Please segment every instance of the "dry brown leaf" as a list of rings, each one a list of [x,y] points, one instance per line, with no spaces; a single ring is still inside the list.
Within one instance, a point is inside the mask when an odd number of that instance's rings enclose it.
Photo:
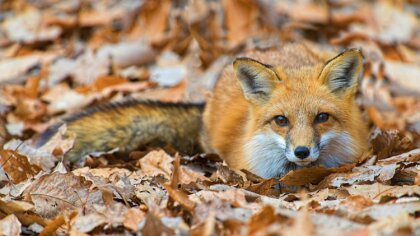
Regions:
[[[92,85],[93,89],[97,91],[100,91],[108,87],[126,83],[128,82],[128,80],[124,78],[117,76],[112,76],[106,75],[108,76],[103,76],[96,79]]]
[[[16,109],[14,114],[22,120],[25,121],[37,120],[38,119],[46,114],[47,109],[46,105],[41,102],[40,100],[36,99],[27,98],[19,97],[17,102]]]
[[[127,211],[127,207],[120,203],[115,202],[111,205],[106,206],[102,204],[97,204],[93,205],[93,211],[83,215],[76,216],[71,228],[74,228],[80,232],[85,233],[89,233],[97,227],[108,224],[109,225],[113,225],[117,227],[123,225],[124,220],[124,216]]]
[[[304,210],[299,211],[292,226],[287,229],[286,230],[285,235],[292,236],[296,235],[309,236],[315,235],[316,229],[316,227],[310,214],[307,209],[302,209]]]
[[[378,183],[375,183],[371,185],[354,185],[342,188],[347,191],[352,195],[362,195],[371,199],[375,202],[381,201],[381,198],[390,197],[399,198],[406,195],[408,196],[412,196],[416,194],[420,193],[420,186],[390,186]]]
[[[420,149],[414,149],[414,150],[394,156],[384,159],[378,161],[377,164],[378,165],[382,166],[391,164],[395,163],[406,162],[419,162],[420,160]]]
[[[370,37],[386,44],[389,44],[399,42],[407,42],[413,35],[416,28],[418,24],[418,19],[413,15],[408,12],[404,12],[398,7],[387,2],[377,2],[371,7],[372,11],[371,15],[373,21],[368,24],[352,24],[350,31],[358,32],[362,32],[366,34]]]
[[[12,200],[8,201],[0,200],[0,210],[8,214],[20,213],[32,211],[34,210],[34,205],[30,203],[23,201],[16,200]]]
[[[141,210],[137,208],[131,208],[125,213],[124,218],[123,226],[127,228],[134,232],[135,232],[139,229],[139,225],[146,217],[146,213]]]
[[[223,5],[225,17],[225,24],[227,28],[228,32],[227,36],[229,41],[232,45],[236,45],[242,42],[247,38],[254,33],[254,31],[257,27],[256,23],[256,19],[259,14],[258,8],[255,1],[251,0],[223,0]]]
[[[97,227],[105,225],[107,222],[107,216],[102,214],[95,213],[91,213],[89,214],[80,216],[75,219],[72,225],[72,229],[82,233],[88,233]]]
[[[180,186],[181,170],[180,163],[180,157],[177,153],[173,162],[173,170],[171,178],[170,185],[171,187],[176,189],[177,188]]]
[[[257,213],[253,215],[250,219],[248,223],[248,235],[258,235],[258,231],[262,230],[266,228],[272,224],[276,222],[277,218],[275,211],[272,206],[266,205]]]
[[[357,211],[373,205],[373,203],[371,199],[365,196],[357,195],[352,195],[343,200],[340,204],[341,207],[345,207],[349,208],[353,211]]]
[[[47,92],[43,94],[42,99],[49,102],[48,107],[48,114],[54,114],[65,111],[69,111],[71,112],[86,106],[86,105],[90,104],[93,100],[92,96],[88,96],[71,89],[67,84],[62,83],[54,87]]]
[[[134,190],[136,198],[138,199],[150,209],[153,209],[159,206],[165,205],[166,201],[165,202],[166,196],[167,196],[165,192],[160,186],[156,186],[156,184],[145,181],[144,183],[138,184],[135,186],[135,190]]]
[[[56,39],[62,32],[60,28],[55,26],[50,26],[42,25],[42,13],[37,9],[33,8],[29,9],[29,8],[24,12],[22,12],[14,17],[10,18],[2,24],[9,40],[16,42],[19,42],[31,44],[41,42],[50,41]]]
[[[161,36],[167,28],[168,26],[169,15],[172,3],[170,0],[160,0],[158,1],[149,1],[145,3],[142,7],[138,25],[138,32],[136,32],[136,35],[141,35],[151,40],[155,39]]]
[[[390,165],[382,166],[369,166],[365,167],[363,166],[353,168],[352,172],[346,173],[334,173],[330,175],[320,182],[318,188],[332,187],[339,187],[343,185],[352,185],[356,183],[364,183],[373,182],[376,178],[382,182],[388,181],[393,178],[399,165],[395,164]]]
[[[230,185],[237,186],[243,186],[246,180],[245,180],[243,176],[239,174],[240,173],[236,171],[229,168],[228,166],[224,165],[218,165],[217,168],[217,172],[213,173],[211,179],[217,180],[219,179],[225,183]]]
[[[400,132],[396,130],[391,130],[383,131],[379,129],[375,129],[371,136],[371,141],[373,150],[373,154],[377,155],[379,160],[392,156],[400,154],[404,152],[409,151],[415,148],[411,140]]]
[[[137,99],[150,100],[155,100],[165,102],[175,102],[173,103],[180,102],[184,100],[185,100],[185,91],[187,87],[187,85],[186,80],[182,80],[180,83],[173,87],[169,88],[162,88],[146,91],[142,91],[141,93],[137,93],[133,94],[133,97]]]
[[[350,165],[346,165],[336,168],[328,168],[321,166],[310,167],[292,171],[287,174],[280,179],[280,183],[287,185],[304,185],[310,183],[314,184],[318,183],[330,174],[335,173],[348,172],[356,165],[352,164],[348,164]]]
[[[154,61],[157,55],[155,50],[141,42],[121,42],[123,43],[112,45],[112,44],[101,47],[95,54],[92,49],[88,49],[81,55],[75,59],[62,58],[54,62],[49,68],[49,74],[48,81],[51,86],[56,84],[67,77],[73,77],[76,83],[82,85],[89,85],[99,77],[108,75],[112,66],[119,67],[126,67],[134,65],[144,65]]]
[[[386,73],[389,77],[389,79],[394,85],[392,89],[397,92],[401,94],[420,94],[420,86],[417,79],[420,77],[420,69],[418,65],[398,62],[392,61],[385,61],[385,69]]]
[[[135,41],[131,42],[122,42],[117,44],[105,45],[99,49],[95,56],[97,59],[102,58],[110,58],[112,66],[119,68],[123,68],[131,66],[140,66],[145,65],[151,63],[157,58],[158,52],[149,45],[144,43],[143,41]]]
[[[277,183],[277,181],[275,178],[271,178],[269,179],[264,180],[261,182],[256,184],[252,184],[248,187],[246,189],[250,191],[254,192],[261,195],[267,195],[273,185]]]
[[[420,210],[420,200],[417,200],[419,199],[409,202],[398,203],[378,204],[373,205],[362,210],[362,211],[357,212],[360,217],[368,216],[375,220],[382,220],[388,218],[398,217],[403,215],[407,215],[408,216],[415,213],[415,212]]]
[[[35,206],[35,212],[40,215],[47,218],[53,218],[59,214],[63,214],[67,212],[77,210],[81,212],[88,212],[92,211],[92,204],[104,204],[102,197],[102,193],[98,190],[92,189],[92,183],[85,180],[85,178],[77,176],[71,173],[62,174],[60,173],[53,173],[41,176],[41,177],[33,182],[30,187],[27,188],[23,194],[26,200],[32,201]]]
[[[3,174],[8,173],[6,179],[1,179],[6,181],[10,180],[14,183],[18,183],[33,177],[42,169],[38,166],[34,165],[29,162],[27,157],[22,155],[15,151],[11,150],[0,150],[0,164]]]
[[[401,214],[403,215],[398,215],[394,217],[388,217],[375,222],[368,226],[369,232],[380,232],[386,234],[391,234],[395,232],[408,235],[416,235],[419,227],[418,219],[416,219],[412,217],[405,214]]]
[[[191,235],[194,236],[209,236],[214,235],[215,231],[215,226],[216,220],[215,213],[216,212],[213,211],[209,212],[207,219],[203,222],[199,224],[192,227],[191,231]]]
[[[196,205],[194,202],[189,199],[187,194],[181,191],[182,190],[175,189],[168,184],[164,184],[165,189],[168,191],[168,194],[172,199],[180,204],[189,211],[192,212],[193,212]]]
[[[165,151],[161,150],[157,151],[153,151],[149,153],[144,157],[138,161],[138,165],[139,165],[143,173],[148,176],[155,176],[162,175],[167,179],[169,180],[171,176],[173,169],[173,164],[172,166],[173,159],[172,157],[168,155]]]
[[[35,67],[40,64],[46,64],[54,59],[55,59],[56,55],[52,54],[44,53],[46,54],[34,54],[26,56],[18,57],[0,61],[0,71],[3,71],[0,75],[0,84],[11,83],[20,83],[24,81],[30,77],[25,77],[26,73],[31,69]]]
[[[200,102],[205,100],[224,67],[229,65],[237,54],[249,50],[274,50],[290,41],[301,43],[316,51],[319,45],[323,53],[332,49],[328,44],[361,48],[364,56],[365,68],[357,101],[375,127],[400,131],[374,131],[372,146],[360,166],[346,169],[308,168],[288,173],[282,180],[289,184],[306,184],[308,197],[287,193],[276,188],[276,179],[263,179],[245,171],[235,171],[220,165],[222,160],[197,156],[180,158],[171,154],[138,150],[124,161],[117,155],[107,155],[86,163],[84,167],[59,163],[52,174],[41,172],[17,184],[7,179],[5,168],[0,170],[4,181],[0,193],[0,219],[14,213],[20,223],[14,228],[24,234],[54,233],[74,235],[107,234],[252,235],[377,235],[414,234],[418,231],[419,191],[420,105],[418,79],[420,40],[416,1],[264,1],[256,0],[210,1],[206,0],[180,1],[161,0],[153,1],[62,1],[38,0],[34,1],[5,1],[0,5],[1,19],[0,36],[0,145],[27,157],[30,165],[38,165],[48,172],[73,144],[71,139],[53,138],[51,145],[38,148],[16,140],[8,141],[19,134],[22,140],[41,132],[61,117],[93,105],[121,100],[128,97],[172,102],[189,101]]]
[[[187,167],[183,166],[181,166],[180,169],[181,172],[180,176],[180,180],[179,180],[181,184],[187,185],[191,183],[195,183],[200,182],[210,181],[211,180],[203,175],[203,174],[196,171]]]
[[[328,22],[329,18],[329,10],[325,4],[314,3],[298,1],[294,4],[290,4],[290,2],[277,3],[278,10],[284,11],[288,13],[294,20],[304,22],[320,24],[324,24]]]
[[[42,236],[46,236],[55,234],[56,230],[60,227],[65,223],[65,219],[63,215],[58,215],[57,217],[52,220],[52,221],[48,223],[40,233],[39,235]]]
[[[232,205],[236,207],[246,208],[250,209],[255,206],[246,200],[247,195],[246,194],[247,190],[238,189],[225,185],[217,184],[211,186],[209,190],[202,190],[196,193],[189,195],[189,199],[193,201],[198,206],[202,204],[208,203],[212,203],[215,199],[222,202],[215,202],[218,204],[227,203]],[[225,212],[226,215],[230,217],[233,215],[235,216],[235,213]],[[251,192],[253,197],[260,196]],[[239,219],[243,219],[242,215],[241,217],[236,218]],[[262,199],[265,196],[261,196]]]
[[[81,26],[89,27],[98,26],[104,26],[110,24],[114,20],[122,17],[124,13],[125,12],[121,9],[116,8],[112,9],[95,9],[91,11],[83,11],[81,12],[77,23]]]
[[[140,232],[144,235],[172,235],[174,234],[173,230],[164,225],[158,216],[157,216],[153,213],[148,213],[143,227]]]
[[[182,63],[176,54],[172,53],[163,53],[159,58],[156,66],[152,66],[150,69],[150,80],[157,83],[160,87],[171,87],[175,86],[181,82],[182,80],[186,79],[187,73],[187,68],[186,63]]]
[[[47,151],[42,148],[36,148],[20,140],[14,139],[13,139],[3,145],[3,149],[14,150],[22,155],[26,156],[31,164],[41,167],[44,171],[50,170],[54,167],[57,160],[51,153]]]
[[[0,220],[0,233],[1,235],[5,235],[16,236],[21,235],[21,224],[18,219],[15,215],[9,215],[4,218]]]

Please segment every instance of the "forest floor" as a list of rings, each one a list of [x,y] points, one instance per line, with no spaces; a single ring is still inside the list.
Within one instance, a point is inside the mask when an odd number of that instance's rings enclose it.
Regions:
[[[128,234],[141,233],[145,235],[179,234],[186,235],[420,235],[420,1],[269,1],[257,0],[185,1],[158,0],[154,1],[68,0],[7,0],[0,3],[0,146],[0,235],[38,234],[45,235]],[[184,156],[169,148],[162,150],[134,151],[123,161],[109,153],[86,157],[84,163],[78,166],[70,165],[61,158],[73,146],[74,138],[57,135],[47,147],[35,148],[32,144],[39,134],[63,117],[89,107],[130,97],[175,102],[202,102],[211,90],[221,71],[237,54],[247,50],[277,48],[290,41],[307,43],[338,51],[355,46],[362,49],[365,69],[357,99],[371,130],[371,148],[360,163],[334,168],[314,167],[290,172],[282,178],[264,179],[245,171],[233,171],[216,155],[207,154]],[[288,190],[277,187],[279,183],[301,187]]]

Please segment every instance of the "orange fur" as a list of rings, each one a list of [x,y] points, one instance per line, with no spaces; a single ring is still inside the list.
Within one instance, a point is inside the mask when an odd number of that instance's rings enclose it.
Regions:
[[[156,146],[160,147],[170,144],[182,152],[195,153],[203,149],[207,152],[217,153],[232,167],[238,169],[246,169],[263,177],[281,176],[289,171],[303,166],[314,165],[337,166],[344,163],[354,162],[365,151],[367,144],[367,130],[361,118],[360,112],[355,102],[355,94],[360,73],[362,69],[362,56],[358,50],[348,50],[335,57],[301,44],[290,44],[279,50],[262,52],[256,51],[250,52],[235,60],[233,65],[227,66],[207,103],[203,114],[201,105],[187,104],[169,104],[140,101],[129,101],[96,107],[62,120],[67,124],[67,133],[76,133],[75,147],[65,156],[69,161],[77,161],[93,151],[108,151],[117,147],[125,153],[142,146]],[[38,144],[43,146],[57,130],[58,123],[42,135]],[[303,158],[297,151],[300,146],[309,149]],[[320,114],[329,114],[328,118],[320,122]],[[281,116],[286,119],[286,123],[279,122]],[[197,143],[200,135],[201,148]]]
[[[355,102],[355,93],[357,85],[357,79],[362,69],[362,58],[359,50],[349,50],[329,61],[332,56],[314,52],[303,45],[291,44],[279,51],[260,52],[256,51],[244,55],[254,60],[245,58],[235,61],[234,67],[227,67],[224,71],[214,90],[213,94],[207,103],[203,118],[204,130],[202,137],[202,143],[206,151],[219,153],[229,165],[237,169],[246,169],[266,178],[281,175],[292,169],[301,168],[287,160],[286,156],[298,146],[317,147],[324,138],[326,147],[319,148],[319,157],[310,164],[317,165],[336,166],[343,163],[354,162],[365,151],[367,143],[367,129],[361,118],[360,112]],[[282,115],[288,118],[290,124],[286,127],[280,127],[273,122],[273,116]],[[314,124],[315,116],[323,111],[331,116],[326,123]],[[342,79],[340,73],[350,73],[356,80],[346,85],[347,80]],[[246,92],[249,84],[253,81],[258,81],[254,84],[258,91],[254,94]],[[251,76],[252,80],[241,83],[241,76]],[[346,88],[341,91],[339,87],[344,84]]]

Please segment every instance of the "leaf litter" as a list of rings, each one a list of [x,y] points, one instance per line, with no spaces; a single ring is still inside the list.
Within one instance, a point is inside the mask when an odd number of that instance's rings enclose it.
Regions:
[[[414,1],[281,1],[238,0],[226,1],[129,1],[18,1],[2,2],[0,22],[0,115],[0,234],[8,235],[31,234],[52,235],[120,234],[213,235],[324,235],[351,234],[370,235],[420,235],[420,100],[419,96],[420,30],[418,4]],[[312,43],[327,50],[361,46],[365,57],[365,66],[358,101],[371,128],[371,150],[363,155],[358,163],[335,168],[313,167],[290,172],[281,178],[264,179],[246,171],[232,170],[213,154],[183,156],[170,148],[163,150],[136,150],[122,160],[111,151],[91,156],[77,166],[63,161],[63,155],[72,148],[75,137],[63,137],[65,127],[42,148],[33,147],[36,137],[61,117],[92,106],[129,97],[178,102],[204,102],[223,68],[238,53],[244,50],[275,48],[289,41]]]

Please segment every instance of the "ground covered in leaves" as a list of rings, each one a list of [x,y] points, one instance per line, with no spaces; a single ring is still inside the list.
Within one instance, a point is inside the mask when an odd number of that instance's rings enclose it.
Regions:
[[[232,235],[420,235],[420,50],[419,1],[274,1],[252,0],[191,1],[149,0],[140,1],[8,0],[0,4],[0,148],[0,235],[39,234],[43,235],[58,234],[83,235],[87,234],[212,235],[217,234]],[[82,166],[72,166],[61,158],[74,145],[72,137],[55,136],[48,146],[36,148],[32,145],[37,136],[62,117],[88,107],[129,97],[167,101],[203,101],[215,82],[222,68],[231,62],[235,55],[246,50],[276,48],[290,41],[309,42],[316,46],[331,48],[361,47],[365,57],[365,68],[358,99],[364,115],[371,128],[371,151],[362,157],[360,163],[330,169],[318,167],[291,172],[282,178],[263,179],[245,171],[234,171],[228,168],[218,156],[209,154],[184,156],[169,148],[162,150],[138,150],[119,160],[109,152],[88,156]]]

